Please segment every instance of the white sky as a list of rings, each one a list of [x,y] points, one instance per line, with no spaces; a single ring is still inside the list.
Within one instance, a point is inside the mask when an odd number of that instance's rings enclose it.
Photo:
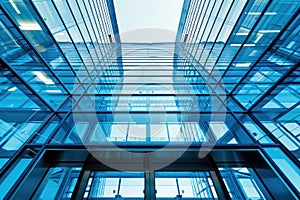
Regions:
[[[128,36],[128,34],[132,34],[133,32],[127,33],[130,31],[141,29],[149,30],[152,29],[159,29],[169,30],[162,33],[169,35],[165,37],[163,42],[174,42],[176,35],[181,14],[183,3],[184,0],[114,0],[115,7],[118,24],[122,42],[133,42],[131,37],[123,37],[124,33]],[[159,42],[157,41],[145,41],[148,42]],[[153,30],[152,30],[150,35],[153,35]],[[142,42],[140,38],[138,41]],[[152,38],[151,40],[156,40]],[[169,40],[171,41],[164,41]],[[144,38],[143,39],[148,40]]]

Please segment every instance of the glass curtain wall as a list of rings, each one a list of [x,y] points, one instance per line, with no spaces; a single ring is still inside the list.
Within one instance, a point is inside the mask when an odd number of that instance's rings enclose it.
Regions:
[[[300,1],[270,0],[185,0],[175,42],[155,43],[124,43],[120,40],[113,0],[8,0],[0,2],[0,164],[0,199],[149,199],[264,199],[283,198],[296,199],[299,194],[300,143],[299,58]]]

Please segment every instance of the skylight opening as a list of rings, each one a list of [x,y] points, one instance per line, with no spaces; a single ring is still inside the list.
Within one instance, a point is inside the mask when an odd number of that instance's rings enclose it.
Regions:
[[[184,0],[118,0],[114,0],[114,2],[121,41],[124,42],[175,42],[178,27],[179,23]]]

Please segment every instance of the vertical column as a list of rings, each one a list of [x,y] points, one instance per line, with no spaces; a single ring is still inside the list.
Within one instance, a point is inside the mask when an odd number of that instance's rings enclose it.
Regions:
[[[145,200],[153,200],[157,199],[155,197],[156,190],[155,189],[155,177],[154,172],[145,172],[145,187],[144,194]]]
[[[86,186],[88,182],[90,174],[90,171],[86,170],[84,169],[86,168],[83,168],[81,173],[76,184],[74,191],[72,195],[71,200],[81,200],[83,198]]]
[[[208,155],[208,157],[210,161],[211,168],[210,173],[213,183],[215,186],[216,191],[218,195],[219,199],[231,199],[229,193],[223,180],[222,181],[222,177],[220,171],[219,171],[217,166],[215,160],[214,161],[211,155]]]

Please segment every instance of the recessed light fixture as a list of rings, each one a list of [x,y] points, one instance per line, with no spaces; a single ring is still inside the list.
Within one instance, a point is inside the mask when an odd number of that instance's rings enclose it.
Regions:
[[[230,44],[230,46],[234,46],[237,47],[241,46],[250,47],[251,45],[251,47],[256,45],[255,44]]]
[[[237,33],[236,34],[236,35],[241,36],[246,36],[250,33],[243,32],[239,32]]]
[[[62,93],[62,91],[60,90],[45,90],[45,92],[50,93]]]
[[[257,32],[262,33],[278,33],[282,30],[260,30]]]
[[[261,12],[249,12],[246,14],[251,15],[261,15]],[[277,15],[277,12],[265,12],[264,15]]]
[[[17,90],[17,87],[16,88],[15,86],[10,88],[6,91],[12,92]]]
[[[21,13],[19,9],[13,0],[9,0],[9,2],[13,8],[16,12],[16,13],[20,15]]]
[[[42,30],[42,29],[38,23],[20,23],[20,26],[19,26],[21,30]]]
[[[261,15],[261,12],[249,12],[246,14],[251,15]]]
[[[252,64],[250,63],[237,63],[233,66],[238,67],[242,67],[240,68],[244,67],[248,67]]]
[[[238,47],[243,45],[241,44],[230,44],[230,46],[235,46]]]
[[[41,81],[48,85],[53,85],[54,83],[45,73],[38,71],[33,71],[33,74],[37,76]]]
[[[277,12],[265,12],[264,15],[277,15]]]
[[[249,47],[254,47],[256,45],[254,44],[245,44],[242,46]]]

